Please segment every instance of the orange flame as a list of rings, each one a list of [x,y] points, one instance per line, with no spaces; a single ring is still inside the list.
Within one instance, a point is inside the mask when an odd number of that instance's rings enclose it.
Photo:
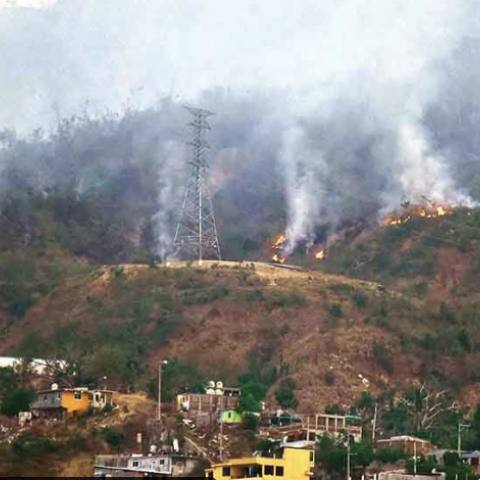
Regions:
[[[453,214],[453,208],[446,206],[434,206],[430,208],[421,206],[415,208],[407,210],[403,215],[397,216],[390,216],[386,218],[384,222],[386,226],[397,226],[405,224],[409,222],[412,218],[417,217],[429,219],[434,219],[442,217]]]
[[[315,258],[318,260],[322,261],[326,259],[326,252],[325,250],[321,250],[315,254]]]
[[[287,240],[287,239],[286,235],[282,234],[283,235],[280,235],[273,245],[273,248],[277,250],[282,249]]]
[[[272,259],[273,262],[283,264],[286,262],[286,258],[284,258],[277,254],[275,254]]]

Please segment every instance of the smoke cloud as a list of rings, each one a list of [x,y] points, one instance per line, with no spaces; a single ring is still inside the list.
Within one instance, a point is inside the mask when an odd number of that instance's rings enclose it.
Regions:
[[[94,119],[118,115],[116,122],[128,126],[129,151],[110,146],[113,172],[139,160],[152,159],[157,177],[154,197],[157,252],[163,255],[170,248],[175,212],[181,199],[186,151],[180,145],[185,139],[188,119],[182,111],[182,103],[192,103],[218,112],[210,139],[214,148],[210,181],[216,197],[221,229],[227,239],[241,221],[241,228],[258,229],[255,222],[276,222],[286,216],[289,235],[287,254],[293,251],[299,242],[313,243],[319,224],[333,228],[343,219],[368,214],[384,215],[405,200],[419,201],[423,196],[454,205],[468,205],[480,197],[480,138],[477,125],[480,114],[480,95],[475,88],[480,78],[480,41],[476,36],[480,21],[480,5],[474,0],[324,0],[317,2],[277,0],[243,1],[143,0],[60,0],[44,9],[0,9],[0,125],[30,140],[14,144],[17,154],[22,144],[24,165],[32,187],[45,190],[59,182],[59,175],[48,171],[42,161],[58,154],[59,144],[72,162],[70,168],[85,172],[76,188],[81,193],[92,187],[92,177],[73,151],[93,155],[76,135],[73,142],[47,142],[59,119],[82,114]],[[25,160],[25,150],[44,151]],[[30,133],[41,126],[45,131],[32,138]]]

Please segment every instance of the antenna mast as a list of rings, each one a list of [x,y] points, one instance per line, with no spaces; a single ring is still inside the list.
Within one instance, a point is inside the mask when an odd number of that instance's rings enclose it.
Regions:
[[[207,257],[213,257],[218,260],[222,260],[215,219],[212,199],[208,188],[207,175],[209,167],[205,152],[211,148],[206,140],[206,132],[212,129],[208,122],[208,118],[216,114],[203,109],[185,107],[193,116],[193,121],[188,124],[193,130],[193,139],[188,144],[192,150],[192,156],[190,162],[192,170],[186,190],[182,209],[176,232],[174,243],[176,255],[186,259],[198,258],[200,263]]]

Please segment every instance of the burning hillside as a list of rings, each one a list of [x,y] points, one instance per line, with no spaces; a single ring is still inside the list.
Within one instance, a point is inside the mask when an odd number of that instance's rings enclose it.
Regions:
[[[448,215],[452,215],[454,212],[453,208],[443,205],[437,205],[432,202],[430,204],[422,205],[412,205],[409,203],[403,204],[403,212],[399,215],[392,215],[385,218],[384,222],[385,226],[395,226],[402,225],[409,222],[412,218],[417,218],[434,219],[443,217]]]
[[[327,260],[329,250],[338,242],[349,243],[353,241],[363,232],[378,227],[378,222],[375,216],[371,215],[367,217],[342,223],[335,232],[329,232],[326,226],[318,230],[314,245],[300,244],[295,253],[309,259],[310,262],[322,262]],[[403,225],[416,218],[431,219],[437,219],[448,216],[453,215],[455,211],[451,206],[445,205],[441,205],[425,197],[424,203],[419,204],[415,204],[411,202],[405,202],[397,212],[384,218],[383,223],[386,227]],[[286,247],[289,241],[289,237],[288,233],[278,234],[267,246],[268,255],[272,262],[280,264],[285,264],[289,258]]]

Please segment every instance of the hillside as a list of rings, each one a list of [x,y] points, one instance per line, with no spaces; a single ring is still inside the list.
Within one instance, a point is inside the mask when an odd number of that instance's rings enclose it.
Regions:
[[[466,404],[474,405],[480,397],[475,386],[480,347],[480,333],[477,319],[479,212],[461,212],[435,221],[415,219],[403,225],[365,230],[353,241],[339,241],[330,248],[326,262],[310,265],[313,270],[291,271],[263,264],[221,264],[154,266],[138,265],[96,266],[61,251],[39,255],[38,250],[9,252],[0,259],[0,267],[11,265],[13,272],[30,271],[14,262],[22,261],[32,266],[31,279],[19,278],[18,285],[44,285],[41,289],[30,287],[25,294],[29,300],[18,312],[8,296],[2,295],[0,354],[62,358],[77,365],[86,381],[94,375],[96,366],[109,355],[121,359],[108,378],[113,384],[143,388],[154,375],[156,362],[161,358],[175,358],[184,363],[188,381],[213,378],[235,383],[240,375],[250,373],[273,381],[273,389],[284,378],[294,378],[301,411],[321,411],[328,405],[350,406],[366,389],[377,395],[388,390],[401,391],[426,379],[458,392]],[[55,282],[47,281],[47,265],[57,265]]]

